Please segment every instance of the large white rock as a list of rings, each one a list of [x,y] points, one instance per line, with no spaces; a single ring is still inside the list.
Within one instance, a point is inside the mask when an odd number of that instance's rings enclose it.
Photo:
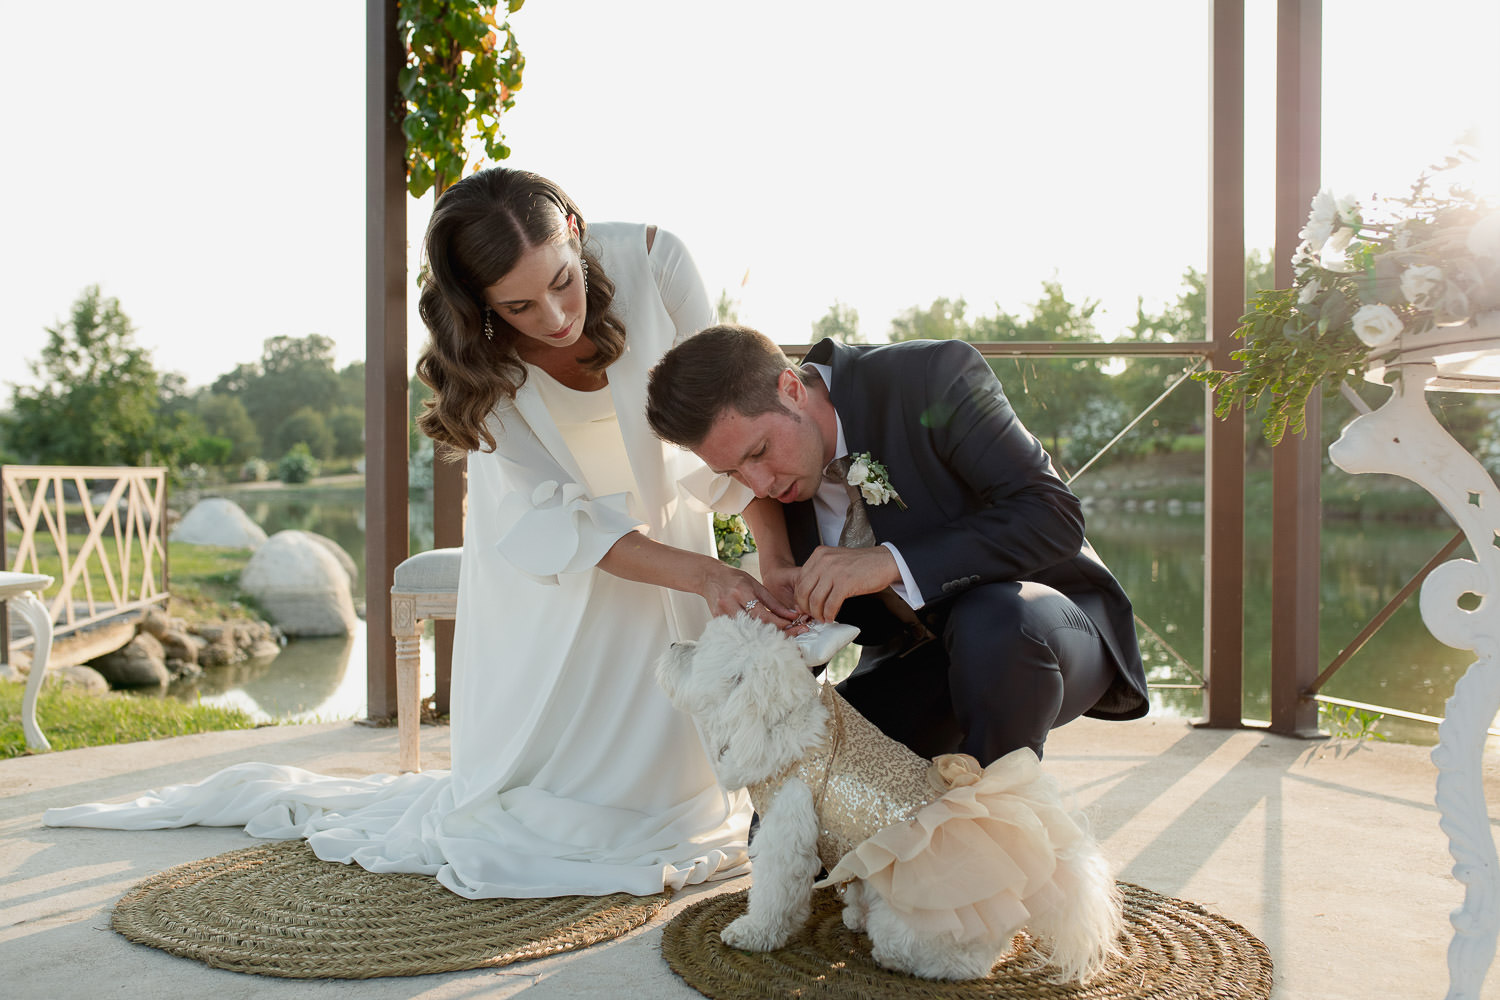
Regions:
[[[326,546],[305,532],[288,530],[276,533],[257,549],[242,573],[239,586],[287,636],[312,636],[345,635],[352,633],[357,621],[351,594],[349,574]]]
[[[259,526],[233,501],[222,498],[207,498],[194,505],[172,530],[170,540],[191,544],[208,545],[235,548],[257,549],[267,538],[265,531]]]

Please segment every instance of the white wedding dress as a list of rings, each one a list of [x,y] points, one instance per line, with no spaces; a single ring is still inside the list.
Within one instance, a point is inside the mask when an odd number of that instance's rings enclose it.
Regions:
[[[489,418],[497,451],[470,454],[468,508],[455,638],[451,770],[350,779],[257,762],[228,768],[196,784],[169,787],[124,804],[94,804],[47,810],[45,824],[150,830],[190,825],[243,825],[251,836],[306,839],[319,857],[380,871],[425,872],[467,897],[530,897],[627,892],[643,895],[747,871],[748,796],[719,789],[692,720],[674,709],[654,682],[652,664],[672,640],[697,637],[709,615],[701,598],[612,577],[595,564],[624,532],[640,529],[669,544],[711,554],[713,543],[708,514],[687,497],[706,495],[707,471],[691,454],[659,443],[644,424],[645,375],[670,345],[713,321],[700,278],[680,240],[660,230],[648,254],[644,225],[603,224],[590,227],[588,240],[616,285],[615,310],[627,327],[627,351],[610,369],[608,390],[577,393],[532,367],[516,399]]]

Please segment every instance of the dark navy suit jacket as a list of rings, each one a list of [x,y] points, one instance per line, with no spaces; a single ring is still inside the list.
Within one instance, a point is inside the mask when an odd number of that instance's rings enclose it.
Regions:
[[[900,551],[927,603],[922,612],[939,611],[946,600],[984,583],[1029,581],[1045,584],[1073,598],[1093,618],[1110,651],[1118,675],[1108,692],[1086,715],[1126,720],[1147,714],[1147,693],[1130,600],[1086,539],[1080,500],[1059,480],[1043,447],[1016,416],[991,368],[972,346],[960,341],[912,341],[879,346],[846,345],[825,338],[803,360],[832,366],[831,392],[850,453],[868,452],[883,465],[907,509],[893,502],[867,507],[876,541],[893,543]],[[838,618],[862,628],[861,643],[883,643],[900,632],[900,624],[873,596],[847,600]],[[811,501],[785,507],[793,555],[801,563],[820,542]]]

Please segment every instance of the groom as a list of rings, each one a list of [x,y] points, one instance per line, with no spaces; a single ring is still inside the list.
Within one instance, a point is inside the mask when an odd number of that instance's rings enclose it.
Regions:
[[[774,525],[762,529],[761,571],[768,588],[819,620],[841,620],[861,628],[862,659],[839,692],[878,727],[925,757],[961,750],[986,763],[1024,745],[1041,755],[1048,732],[1082,714],[1109,719],[1136,719],[1147,712],[1146,685],[1128,597],[1084,537],[1080,502],[1056,476],[1046,452],[1016,417],[988,363],[968,344],[957,341],[913,341],[881,346],[849,346],[825,339],[795,368],[768,337],[745,327],[718,325],[668,351],[651,375],[646,416],[659,437],[694,451],[713,469],[782,504],[790,550],[778,549]],[[752,503],[745,515],[754,529],[774,505]]]

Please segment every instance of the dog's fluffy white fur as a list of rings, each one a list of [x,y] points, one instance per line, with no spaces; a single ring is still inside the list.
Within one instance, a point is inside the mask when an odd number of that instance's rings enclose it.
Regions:
[[[774,627],[744,616],[713,618],[698,642],[676,642],[657,664],[657,679],[673,703],[696,720],[722,786],[735,790],[780,774],[822,740],[830,714],[794,643]],[[770,804],[762,804],[760,828],[750,849],[755,871],[746,914],[724,927],[721,937],[730,946],[756,951],[779,949],[808,918],[813,883],[820,866],[817,845],[820,826],[812,789],[794,777],[784,782]],[[1064,904],[1035,913],[1026,928],[1042,943],[1059,981],[1087,981],[1118,953],[1117,939],[1122,925],[1119,900],[1112,877],[1092,838],[1083,833],[1069,850],[1059,854],[1052,883],[1063,892]],[[983,978],[1012,947],[1011,937],[962,942],[952,933],[924,934],[908,924],[870,884],[857,879],[846,886],[843,919],[848,927],[869,933],[874,959],[883,966],[932,979]]]

